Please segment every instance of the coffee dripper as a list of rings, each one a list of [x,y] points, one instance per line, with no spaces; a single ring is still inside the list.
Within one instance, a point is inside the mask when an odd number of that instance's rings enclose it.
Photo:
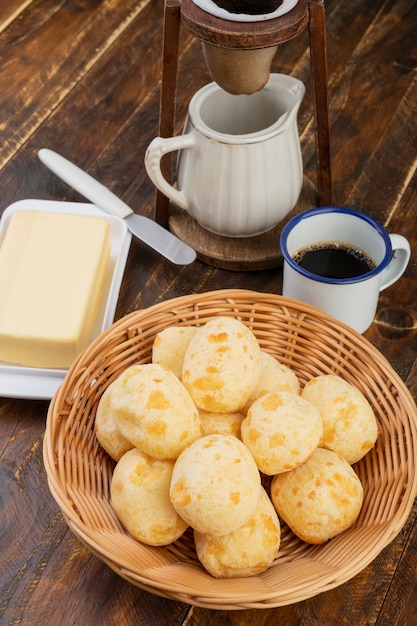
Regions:
[[[308,26],[310,38],[311,63],[316,129],[315,135],[317,152],[317,189],[307,178],[304,182],[300,197],[304,208],[331,203],[331,186],[328,101],[327,90],[324,0],[283,0],[280,15],[258,15],[248,19],[247,15],[227,19],[207,10],[207,3],[214,4],[212,0],[165,0],[164,17],[163,60],[160,109],[159,137],[171,137],[174,133],[178,62],[178,47],[180,26],[184,27],[200,40],[208,69],[214,82],[227,92],[236,95],[255,93],[263,88],[270,76],[270,67],[279,44],[297,36]],[[221,240],[221,234],[213,234],[193,222],[173,205],[165,194],[158,190],[156,196],[155,219],[195,248],[200,259],[221,267],[243,269],[254,269],[276,266],[279,262],[279,253],[276,249],[276,233],[270,232],[257,237],[250,236],[230,245]],[[164,177],[170,182],[172,161],[167,157],[162,165]]]

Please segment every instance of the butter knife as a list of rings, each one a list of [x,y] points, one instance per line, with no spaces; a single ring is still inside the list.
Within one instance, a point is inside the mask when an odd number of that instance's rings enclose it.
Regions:
[[[133,235],[172,262],[179,265],[186,265],[192,263],[196,258],[196,252],[190,247],[173,234],[151,219],[144,216],[135,214],[131,208],[106,187],[73,163],[57,153],[47,148],[43,148],[38,151],[39,159],[61,179],[97,206],[106,212],[124,219],[129,229]]]

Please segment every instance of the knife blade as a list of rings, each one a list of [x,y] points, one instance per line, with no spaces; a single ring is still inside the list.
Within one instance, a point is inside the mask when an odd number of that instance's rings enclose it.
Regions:
[[[61,155],[47,148],[43,148],[38,151],[39,159],[61,179],[97,206],[106,212],[124,219],[129,229],[133,235],[172,262],[179,265],[186,265],[192,263],[196,258],[196,251],[173,234],[151,219],[144,216],[135,214],[132,209],[110,190],[79,167]]]

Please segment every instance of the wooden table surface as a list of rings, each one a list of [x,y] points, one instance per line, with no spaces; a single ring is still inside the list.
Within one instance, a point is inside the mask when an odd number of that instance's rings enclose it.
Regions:
[[[163,4],[160,0],[1,0],[0,15],[0,213],[13,202],[27,198],[81,201],[81,197],[42,165],[37,157],[38,148],[50,147],[76,162],[130,204],[137,213],[153,216],[155,191],[144,170],[144,152],[158,130]],[[0,624],[177,625],[343,625],[417,625],[417,505],[399,535],[366,569],[342,586],[297,604],[271,609],[234,611],[217,611],[193,607],[147,593],[121,579],[74,538],[48,489],[41,451],[48,401],[0,398]],[[417,37],[417,0],[328,0],[326,4],[334,202],[368,212],[390,230],[408,236],[414,255],[417,250]],[[250,272],[220,270],[199,261],[188,267],[176,267],[137,241],[132,242],[115,318],[178,295],[234,287],[281,293],[281,269]],[[375,321],[365,335],[388,359],[415,396],[417,392],[417,268],[414,256],[403,278],[381,294]],[[279,48],[272,70],[292,73],[306,83],[307,93],[298,117],[306,175],[315,180],[315,143],[307,31]],[[181,28],[177,123],[181,127],[190,96],[209,79],[199,42]]]

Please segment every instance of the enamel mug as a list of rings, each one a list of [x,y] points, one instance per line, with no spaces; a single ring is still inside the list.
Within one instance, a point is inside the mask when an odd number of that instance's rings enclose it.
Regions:
[[[406,238],[398,234],[390,234],[375,220],[366,214],[347,208],[332,206],[305,211],[289,221],[282,230],[280,243],[284,261],[283,266],[283,295],[317,307],[361,333],[371,325],[377,309],[379,293],[399,279],[406,269],[410,258],[410,245]],[[366,257],[372,260],[372,267],[362,275],[345,278],[325,277],[304,269],[294,259],[299,251],[325,244],[326,242],[339,243],[362,252]]]

